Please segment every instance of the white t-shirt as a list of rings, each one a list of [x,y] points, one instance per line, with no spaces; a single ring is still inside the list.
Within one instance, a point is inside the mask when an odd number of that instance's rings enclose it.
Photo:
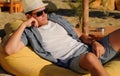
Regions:
[[[72,55],[75,51],[76,50],[84,44],[82,43],[77,41],[68,35],[68,34],[65,29],[58,24],[51,21],[49,21],[48,24],[40,27],[38,29],[42,37],[43,43],[42,41],[42,46],[44,47],[46,51],[50,52],[54,58],[60,59],[65,60],[63,59],[68,59],[68,57]]]

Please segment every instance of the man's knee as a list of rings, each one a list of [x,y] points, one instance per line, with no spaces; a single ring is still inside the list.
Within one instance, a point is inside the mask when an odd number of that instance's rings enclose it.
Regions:
[[[92,62],[98,58],[94,55],[96,54],[91,53],[87,53],[80,59],[86,62]]]
[[[87,53],[81,57],[80,60],[80,65],[83,66],[89,67],[90,64],[91,65],[95,64],[93,63],[97,61],[98,63],[98,58],[92,53]],[[89,64],[89,65],[88,65],[88,64]]]
[[[99,67],[103,67],[102,66],[100,62],[96,56],[94,56],[96,55],[92,53],[88,53],[83,56],[82,57],[80,60],[80,66],[85,69],[89,71],[89,72],[93,72],[97,69],[99,69]]]
[[[90,71],[91,69],[95,64],[93,63],[98,62],[98,60],[96,56],[92,53],[87,53],[80,58],[80,63],[79,63],[81,67]]]

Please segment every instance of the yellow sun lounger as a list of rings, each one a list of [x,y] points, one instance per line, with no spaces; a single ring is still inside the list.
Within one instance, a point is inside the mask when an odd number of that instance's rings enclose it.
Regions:
[[[0,61],[1,65],[6,71],[11,73],[17,76],[90,76],[90,74],[86,75],[83,75],[79,74],[67,69],[59,67],[53,64],[52,63],[41,58],[32,51],[29,47],[25,47],[21,49],[21,50],[14,54],[9,56],[6,56],[3,52],[3,50],[1,46],[0,47]],[[120,76],[120,58],[118,58],[120,57],[116,58],[110,62],[105,65],[104,66],[107,71],[108,71],[111,76]]]

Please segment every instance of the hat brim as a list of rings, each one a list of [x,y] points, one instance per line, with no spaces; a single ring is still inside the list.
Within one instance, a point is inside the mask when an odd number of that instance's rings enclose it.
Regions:
[[[41,5],[34,8],[29,9],[31,10],[24,11],[24,13],[26,13],[32,11],[33,11],[42,7],[46,7],[48,4],[49,3],[45,3]]]

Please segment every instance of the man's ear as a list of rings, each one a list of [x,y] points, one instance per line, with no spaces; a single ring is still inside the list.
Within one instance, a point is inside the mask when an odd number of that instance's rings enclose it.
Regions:
[[[27,14],[26,13],[26,18],[29,19],[31,18],[31,15]]]

